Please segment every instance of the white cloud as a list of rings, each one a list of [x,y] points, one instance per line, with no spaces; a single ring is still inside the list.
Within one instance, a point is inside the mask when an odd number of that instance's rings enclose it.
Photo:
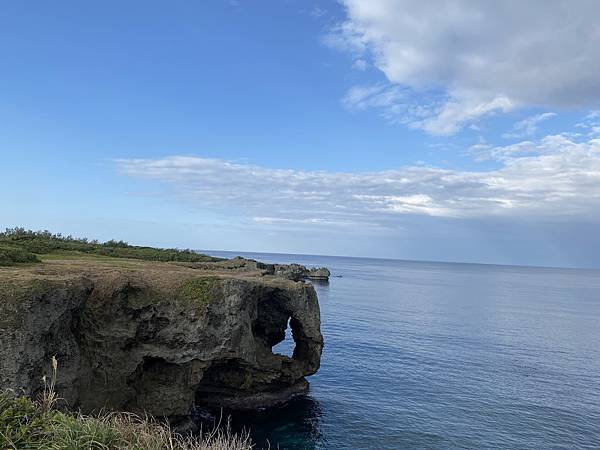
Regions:
[[[588,137],[593,138],[600,137],[600,110],[592,110],[585,116],[583,120],[575,125],[577,128],[581,129],[586,132]]]
[[[363,59],[359,58],[355,60],[354,59],[352,66],[355,69],[361,71],[365,71],[368,67],[368,63]]]
[[[508,138],[517,138],[528,137],[532,136],[536,133],[538,129],[538,125],[544,121],[556,116],[556,113],[546,112],[547,113],[542,113],[528,117],[514,124],[512,131],[503,135],[503,137]]]
[[[409,90],[398,85],[384,84],[355,86],[348,90],[341,103],[349,110],[365,110],[369,108],[376,108],[380,110],[383,117],[393,123],[402,123],[412,128],[422,129],[430,133],[440,135],[448,135],[459,131],[464,123],[478,118],[483,115],[510,111],[513,105],[508,98],[499,97],[487,102],[475,101],[471,102],[466,99],[461,102],[449,101],[440,104],[432,103],[419,104]]]
[[[580,152],[582,147],[586,145],[593,149],[597,146],[596,140],[591,140],[586,143],[579,143],[571,138],[567,133],[555,135],[549,135],[537,141],[533,141],[529,140],[505,146],[495,146],[485,143],[473,145],[470,149],[472,154],[479,160],[495,160],[509,163],[512,159],[528,157],[531,158],[545,155],[560,154],[565,155]]]
[[[457,218],[540,218],[600,220],[600,138],[577,142],[564,135],[554,135],[535,141],[527,141],[509,146],[493,147],[481,144],[472,150],[481,156],[498,160],[500,168],[489,171],[462,171],[423,166],[411,166],[379,172],[354,173],[274,169],[216,159],[188,156],[174,156],[158,159],[127,159],[118,161],[119,169],[126,175],[164,182],[197,206],[249,218],[257,223],[269,225],[348,226],[359,223],[381,226],[396,226],[407,216],[427,216]]]
[[[509,112],[513,107],[513,102],[508,98],[500,96],[487,101],[480,99],[473,99],[463,98],[459,100],[454,100],[448,101],[435,110],[433,114],[420,120],[413,120],[411,124],[413,127],[420,128],[432,134],[444,135],[453,134],[460,130],[464,123],[474,120],[482,116],[492,114],[496,112]]]
[[[525,2],[518,0],[491,1],[465,0],[442,0],[431,2],[416,0],[341,0],[346,7],[347,17],[328,37],[327,42],[331,45],[351,52],[355,58],[369,58],[371,63],[383,72],[391,86],[411,89],[418,96],[434,93],[437,97],[433,102],[419,103],[428,114],[425,118],[412,118],[409,111],[402,110],[402,122],[413,124],[435,134],[450,134],[480,117],[495,112],[505,112],[518,107],[533,106],[554,108],[581,107],[600,104],[600,21],[600,2],[593,0],[530,0]]]
[[[381,85],[355,86],[348,91],[342,100],[344,107],[351,111],[361,111],[373,107],[380,108],[384,116],[391,121],[396,121],[402,119],[403,113],[409,108],[408,101],[405,94],[401,88],[396,86],[389,86]]]
[[[586,119],[592,120],[595,119],[600,119],[600,110],[592,110],[586,115]]]
[[[311,10],[310,10],[309,14],[313,17],[318,19],[327,15],[328,11],[325,9],[316,6]]]

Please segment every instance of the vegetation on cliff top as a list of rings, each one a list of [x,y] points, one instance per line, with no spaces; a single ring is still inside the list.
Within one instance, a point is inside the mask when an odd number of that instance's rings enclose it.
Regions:
[[[186,302],[189,306],[204,307],[213,299],[218,298],[220,295],[218,279],[214,277],[206,277],[202,278],[195,278],[185,281],[178,290],[177,294],[180,300]]]
[[[21,248],[8,245],[4,245],[0,244],[0,265],[12,265],[18,263],[28,263],[39,262],[38,256]]]
[[[112,240],[102,243],[84,238],[76,238],[59,234],[54,234],[48,231],[34,231],[21,228],[12,228],[0,234],[0,266],[13,265],[19,263],[32,263],[40,261],[40,255],[55,255],[59,254],[66,257],[70,255],[85,255],[135,259],[150,261],[161,261],[198,262],[215,261],[220,259],[197,253],[191,250],[165,249],[130,245],[123,241]]]

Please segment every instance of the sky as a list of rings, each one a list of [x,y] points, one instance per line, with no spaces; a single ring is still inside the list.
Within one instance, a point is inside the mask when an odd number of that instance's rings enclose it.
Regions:
[[[317,0],[102,1],[64,1],[1,2],[0,7],[0,184],[0,226],[42,229],[99,239],[123,239],[135,244],[198,249],[272,252],[571,267],[600,267],[600,3],[595,0],[542,0],[489,2],[472,0]]]

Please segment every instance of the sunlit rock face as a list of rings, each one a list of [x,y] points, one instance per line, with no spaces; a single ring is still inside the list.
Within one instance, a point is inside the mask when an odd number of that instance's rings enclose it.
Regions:
[[[305,377],[318,371],[323,344],[318,301],[313,286],[272,275],[272,268],[247,265],[231,269],[225,262],[202,266],[156,263],[141,263],[119,266],[86,261],[65,261],[29,268],[0,270],[0,386],[34,396],[42,389],[42,376],[49,372],[50,357],[55,354],[59,362],[57,391],[70,407],[89,412],[104,408],[147,413],[176,420],[189,414],[194,406],[236,409],[258,409],[282,403],[309,388]],[[289,323],[296,346],[292,357],[273,353],[272,347],[283,340]]]

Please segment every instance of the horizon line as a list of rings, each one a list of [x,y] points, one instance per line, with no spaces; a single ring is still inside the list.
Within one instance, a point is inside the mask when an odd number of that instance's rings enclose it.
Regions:
[[[229,250],[204,249],[198,249],[194,251],[206,254],[209,252],[251,254],[278,255],[319,257],[332,258],[365,259],[415,263],[450,264],[475,265],[507,267],[543,269],[579,270],[600,271],[600,267],[593,267],[571,266],[571,267],[547,265],[510,264],[502,263],[473,262],[459,261],[429,260],[396,258],[386,257],[360,256],[338,255],[311,254],[307,253],[296,253],[253,251]]]

